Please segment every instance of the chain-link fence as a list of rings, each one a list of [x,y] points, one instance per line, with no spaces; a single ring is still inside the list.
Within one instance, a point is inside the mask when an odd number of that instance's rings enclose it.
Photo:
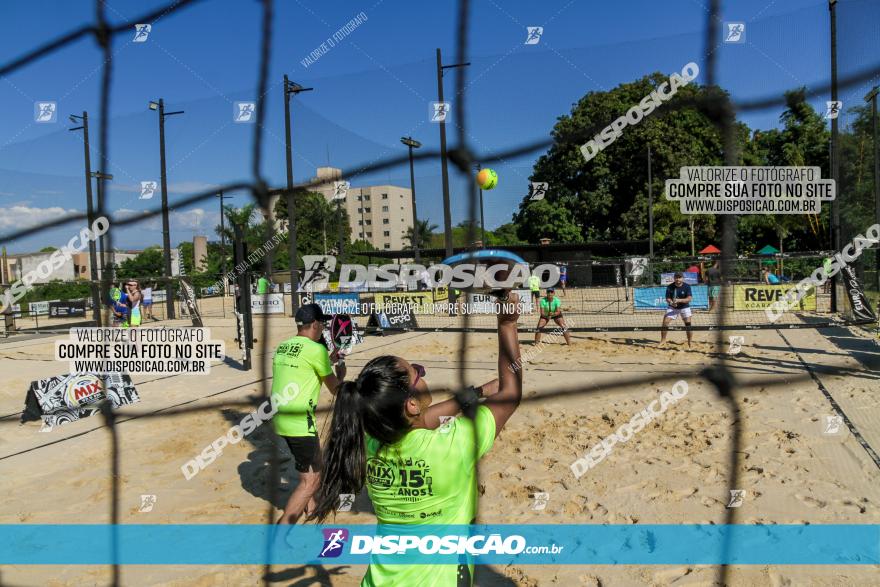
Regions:
[[[135,24],[169,17],[198,2],[194,0],[179,0],[123,23],[109,24],[104,1],[95,1],[95,21],[49,42],[1,66],[0,76],[6,76],[79,41],[92,37],[102,51],[99,147],[103,172],[113,171],[108,140],[110,124],[110,99],[114,67],[111,39],[120,34],[129,34]],[[265,101],[273,30],[273,1],[262,0],[256,112],[251,159],[252,176],[250,182],[225,185],[179,199],[174,205],[179,208],[214,198],[219,189],[228,192],[236,190],[249,191],[255,201],[268,210],[270,195],[287,193],[288,189],[269,187],[262,175]],[[605,126],[604,122],[581,136],[557,136],[518,146],[501,153],[476,153],[464,128],[467,117],[467,69],[456,69],[457,120],[448,157],[460,174],[470,177],[477,160],[484,165],[542,151],[552,146],[569,150],[579,158],[578,147]],[[676,99],[665,107],[671,109],[692,109],[713,122],[720,132],[725,166],[739,165],[736,119],[737,113],[784,107],[786,98],[778,95],[734,104],[724,92],[716,91],[699,100]],[[716,364],[693,375],[710,381],[730,413],[730,450],[727,465],[727,488],[716,488],[725,503],[729,489],[739,487],[742,430],[735,381],[723,352],[724,336],[719,327],[715,340]],[[721,37],[721,0],[707,0],[706,13],[703,71],[707,87],[718,84],[717,46]],[[842,70],[836,83],[843,95],[877,83],[880,70],[872,52],[854,56]],[[223,402],[174,408],[158,412],[132,411],[129,415],[140,418],[166,418],[177,414],[256,405],[268,399],[270,374],[262,361],[259,382],[263,396],[254,401]],[[112,524],[120,523],[120,445],[115,413],[108,408],[103,412],[112,442],[112,491],[108,497]],[[723,217],[719,259],[723,282],[732,280],[743,264],[737,261],[736,216]],[[638,384],[671,385],[675,377],[652,374],[648,377],[622,377],[616,383],[583,386],[539,395],[542,400],[578,394],[593,394]],[[633,289],[612,287],[596,301],[599,316],[613,308],[615,320],[635,305]],[[471,2],[460,0],[458,7],[455,60],[459,63],[468,62]],[[94,214],[112,219],[104,250],[112,250],[113,238],[128,226],[162,215],[162,208],[155,208],[138,217],[113,219],[102,200]],[[722,286],[715,321],[720,326],[737,323],[735,288]],[[849,0],[836,3],[842,18],[865,22],[878,6],[870,1]],[[1,238],[6,241],[38,233],[46,229],[88,219],[86,214],[74,214],[31,228],[12,231]],[[461,366],[467,362],[469,330],[478,322],[469,312],[460,315],[461,336],[458,357]],[[279,459],[277,449],[270,463],[269,479],[270,505],[278,502]],[[409,162],[403,155],[357,167],[357,172],[386,170]],[[843,211],[854,204],[849,177],[841,179],[837,204]],[[769,380],[752,383],[769,390],[784,390],[798,379],[791,376],[783,382]],[[836,240],[844,243],[862,226],[846,219]],[[478,192],[472,181],[467,208],[471,220],[478,218]],[[806,97],[828,96],[832,89],[829,83],[806,91]],[[260,341],[268,341],[271,319],[264,317],[258,327]],[[734,524],[738,520],[736,507],[725,510],[725,523]],[[426,150],[414,155],[419,160],[439,158],[439,152]],[[718,584],[727,584],[728,565],[719,565]],[[112,585],[120,585],[120,566],[114,563]],[[267,509],[267,523],[274,523],[274,506]],[[298,184],[293,189],[317,187],[317,183]],[[465,388],[465,368],[460,369],[460,385]],[[472,221],[469,242],[476,241]],[[728,541],[721,559],[726,560],[730,545]],[[262,581],[269,584],[268,564]],[[111,283],[103,281],[101,290],[107,291]],[[852,218],[871,218],[868,212]],[[597,314],[583,309],[584,317]],[[843,166],[845,153],[839,154],[839,161]],[[272,270],[267,258],[264,271]],[[865,40],[875,42],[876,36]]]

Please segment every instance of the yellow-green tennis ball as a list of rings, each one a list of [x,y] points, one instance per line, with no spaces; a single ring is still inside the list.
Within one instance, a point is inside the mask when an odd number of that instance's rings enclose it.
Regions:
[[[478,173],[476,178],[477,182],[481,189],[486,190],[490,190],[497,186],[498,179],[498,175],[493,169],[485,168]]]

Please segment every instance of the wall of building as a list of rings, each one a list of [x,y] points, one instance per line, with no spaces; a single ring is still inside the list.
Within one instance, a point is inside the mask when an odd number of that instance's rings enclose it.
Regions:
[[[350,187],[343,204],[349,218],[352,240],[365,240],[380,250],[401,250],[409,243],[403,237],[413,223],[411,190],[405,187],[389,185]],[[341,180],[341,170],[333,167],[321,167],[310,181],[323,180],[327,182],[312,189],[321,194],[335,207],[334,197],[334,182]],[[337,243],[338,235],[328,235],[328,245]],[[270,206],[273,210],[278,197],[273,197]],[[282,229],[280,224],[276,219],[275,224],[277,230]]]

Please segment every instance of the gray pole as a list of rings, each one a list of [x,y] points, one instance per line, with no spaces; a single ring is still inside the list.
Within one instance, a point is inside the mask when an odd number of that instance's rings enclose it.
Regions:
[[[451,218],[451,213],[447,161],[446,132],[445,119],[439,123],[440,131],[441,169],[443,197],[444,222],[445,242],[445,251],[447,258],[453,254],[453,248]],[[444,102],[443,89],[443,76],[441,52],[440,48],[436,48],[438,90],[438,102]]]
[[[653,219],[653,203],[652,180],[652,165],[650,143],[647,148],[648,164],[648,210],[649,232],[649,255],[652,259],[654,255]]]
[[[88,120],[88,115],[85,110],[82,115],[84,138],[84,151],[88,222],[91,228],[95,220],[91,179]],[[97,326],[102,326],[100,307],[101,307],[100,300],[99,287],[95,280],[98,280],[97,246],[94,240],[90,239],[89,243],[90,271],[92,282],[93,313]]]
[[[338,257],[341,263],[343,255],[344,247],[343,249],[344,237],[344,218],[342,212],[341,198],[337,202],[337,207],[339,227],[338,242]]]
[[[223,295],[225,297],[227,285],[226,276],[226,252],[225,229],[225,223],[224,200],[229,197],[224,196],[222,189],[218,195],[220,201],[221,223],[221,263]]]
[[[101,254],[101,279],[105,285],[110,281],[115,279],[113,266],[115,261],[115,257],[113,251],[106,252],[102,249]],[[113,180],[113,175],[104,173],[100,171],[90,172],[90,176],[97,179],[97,194],[98,210],[104,209],[104,191],[103,180]]]
[[[310,91],[314,88],[306,88],[290,80],[285,73],[283,81],[285,121],[285,134],[287,185],[286,202],[288,214],[288,228],[290,267],[291,295],[291,316],[294,316],[298,308],[298,300],[296,295],[299,285],[297,263],[297,235],[295,213],[295,203],[293,191],[293,174],[290,106],[290,95],[305,91]]]
[[[411,194],[413,213],[413,240],[412,244],[414,249],[416,264],[421,264],[419,224],[417,211],[416,194],[414,175],[414,168],[413,149],[421,147],[421,143],[409,137],[401,137],[401,142],[408,146],[410,172]]]
[[[286,201],[288,216],[288,227],[291,292],[291,316],[295,315],[298,308],[298,300],[296,294],[298,289],[297,250],[295,207],[293,192],[293,179],[292,156],[290,111],[290,96],[288,75],[284,74],[284,100],[285,122],[287,189]]]
[[[165,276],[167,280],[166,295],[166,309],[168,319],[175,319],[175,309],[174,304],[175,300],[174,287],[172,275],[169,212],[168,205],[166,163],[164,129],[164,100],[160,98],[158,103],[159,121],[161,186],[163,238],[163,244],[165,255]]]
[[[874,159],[874,171],[873,175],[874,185],[875,207],[875,221],[880,224],[880,135],[878,135],[877,106],[877,98],[880,91],[880,86],[875,86],[865,99],[871,99],[872,105],[871,109],[872,115],[873,151]],[[875,251],[875,281],[877,290],[880,291],[880,249]]]
[[[831,137],[832,147],[831,176],[835,183],[837,196],[832,203],[832,233],[833,237],[832,248],[836,251],[840,251],[841,235],[839,205],[841,195],[840,184],[838,117],[831,118]],[[838,101],[837,57],[837,39],[836,6],[837,0],[829,0],[831,47],[831,101]],[[832,311],[838,311],[837,300],[837,287],[838,278],[835,274],[832,282],[831,295],[831,301]]]

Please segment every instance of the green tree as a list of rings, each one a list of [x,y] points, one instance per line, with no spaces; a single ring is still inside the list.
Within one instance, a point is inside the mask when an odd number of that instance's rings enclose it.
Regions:
[[[434,232],[439,228],[436,224],[432,223],[428,220],[418,220],[416,224],[418,229],[418,242],[421,249],[431,242],[431,238]],[[406,249],[414,249],[414,237],[416,236],[412,226],[409,226],[405,232],[404,239],[407,243]]]
[[[821,168],[822,177],[830,177],[828,150],[830,135],[823,119],[806,100],[806,92],[804,88],[785,93],[786,107],[780,116],[782,128],[755,132],[745,148],[744,162],[749,165],[798,166],[815,166]],[[753,252],[770,242],[781,251],[794,250],[816,250],[828,247],[827,226],[831,207],[827,205],[820,216],[780,214],[743,216],[738,227],[738,235],[744,252]]]
[[[153,246],[144,250],[135,257],[123,260],[119,265],[119,269],[116,273],[121,279],[139,279],[164,275],[164,257],[163,250],[157,246]]]
[[[498,246],[524,244],[524,241],[518,238],[517,233],[517,228],[515,224],[511,222],[502,225],[491,231],[487,231],[486,246]]]
[[[718,130],[706,115],[692,107],[671,109],[679,100],[704,98],[718,91],[693,84],[680,87],[672,99],[644,118],[639,124],[628,126],[614,142],[589,161],[585,160],[578,147],[626,112],[668,79],[667,75],[655,73],[605,92],[590,92],[573,107],[571,114],[560,116],[551,133],[557,142],[536,162],[530,181],[548,181],[549,188],[544,200],[534,201],[524,198],[514,218],[518,237],[534,244],[544,236],[556,242],[582,242],[591,240],[644,239],[648,237],[647,206],[647,146],[651,145],[655,207],[662,204],[662,190],[665,179],[679,176],[679,168],[686,165],[715,165],[723,163],[722,142]],[[684,253],[690,250],[690,233],[686,219],[674,208],[668,208],[658,215],[655,208],[655,230],[663,248]],[[695,220],[696,239],[700,242],[713,238],[716,232],[714,218],[708,217],[704,220]]]
[[[352,253],[350,244],[352,235],[348,215],[345,209],[338,211],[336,206],[328,202],[321,193],[296,190],[294,198],[297,232],[297,253],[299,257],[296,265],[303,266],[301,255],[325,254],[332,248],[338,247],[340,224],[342,229],[345,248],[340,263],[350,263],[349,257]],[[286,197],[278,198],[274,213],[276,218],[286,223],[288,216]],[[287,245],[283,254],[287,256]]]
[[[50,252],[49,253],[59,250],[53,246],[47,246],[40,249],[39,252],[44,253]]]
[[[574,213],[567,207],[541,200],[531,203],[519,212],[518,218],[519,228],[518,235],[535,244],[542,238],[550,238],[552,242],[578,243],[583,241],[583,234],[575,219]]]

